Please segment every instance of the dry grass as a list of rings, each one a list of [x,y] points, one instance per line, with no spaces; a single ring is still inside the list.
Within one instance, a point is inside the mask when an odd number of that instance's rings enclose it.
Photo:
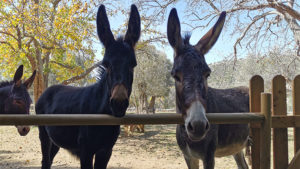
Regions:
[[[141,169],[139,168],[148,169],[178,169],[187,168],[181,153],[176,143],[175,134],[175,129],[176,125],[157,125],[151,126],[145,126],[146,134],[136,133],[132,136],[128,137],[122,132],[115,147],[108,166],[109,169]],[[35,126],[26,137],[19,137],[15,127],[10,126],[0,127],[0,169],[39,169],[40,167],[41,158],[40,145],[38,137],[38,130]],[[64,150],[60,150],[54,161],[53,168],[51,169],[78,169],[80,164],[77,159]],[[216,158],[216,168],[219,169],[237,168],[235,163],[232,157]],[[289,138],[290,160],[293,155],[292,131],[290,128],[289,133]]]

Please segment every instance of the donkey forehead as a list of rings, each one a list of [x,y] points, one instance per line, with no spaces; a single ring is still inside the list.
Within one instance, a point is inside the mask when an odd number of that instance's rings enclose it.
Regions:
[[[132,47],[127,43],[122,40],[119,39],[116,41],[110,46],[106,49],[106,52],[107,54],[112,53],[114,54],[119,53],[122,55],[128,55],[132,54],[133,50],[133,47]]]
[[[29,92],[28,94],[26,86],[22,84],[20,87],[13,87],[12,92],[12,97],[18,99],[24,99],[29,101],[30,102],[32,101],[30,95],[29,97]]]
[[[118,41],[116,42],[108,48],[106,49],[105,54],[105,59],[112,61],[122,60],[129,62],[133,60],[135,60],[135,56],[134,49],[125,42],[118,42]]]
[[[21,95],[25,95],[27,93],[27,89],[26,89],[25,85],[22,84],[18,87],[16,87],[12,86],[12,93],[17,96]]]
[[[207,64],[203,55],[201,55],[198,53],[192,50],[190,50],[178,56],[174,59],[174,67],[175,71],[179,70],[184,71],[182,70],[192,71],[189,73],[195,72],[199,73],[199,71],[203,72],[208,71],[210,71],[210,69]]]

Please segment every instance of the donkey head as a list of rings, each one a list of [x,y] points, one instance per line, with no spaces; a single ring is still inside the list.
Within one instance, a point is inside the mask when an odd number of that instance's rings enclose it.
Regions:
[[[36,72],[35,70],[29,79],[27,79],[23,84],[21,79],[23,75],[23,65],[22,65],[20,66],[19,66],[15,73],[13,81],[13,83],[10,87],[10,89],[8,93],[8,97],[5,99],[4,104],[4,110],[5,114],[29,114],[30,106],[32,102],[32,101],[28,92],[28,90],[32,84],[34,80]],[[27,126],[16,126],[18,129],[19,134],[23,136],[27,134],[29,132],[30,128]]]
[[[215,43],[217,40],[220,34],[224,24],[226,13],[222,12],[217,22],[199,41],[196,45],[191,45],[189,42],[190,36],[188,35],[184,38],[182,38],[180,24],[176,9],[172,9],[168,19],[167,32],[168,40],[174,51],[174,62],[171,74],[175,78],[176,96],[176,108],[178,113],[182,113],[185,119],[185,127],[190,139],[195,140],[201,140],[206,134],[209,128],[209,123],[206,117],[207,105],[207,92],[208,88],[207,81],[211,71],[206,62],[204,56]]]
[[[121,37],[115,40],[110,28],[109,22],[106,13],[104,5],[100,5],[97,16],[97,30],[100,41],[102,42],[105,48],[105,52],[102,64],[106,68],[107,72],[107,81],[110,92],[110,105],[113,115],[117,117],[121,117],[125,115],[126,110],[129,104],[129,99],[131,92],[132,88],[134,68],[137,64],[135,55],[134,48],[140,36],[140,18],[139,13],[136,6],[132,4],[130,15],[127,32],[126,31],[125,38]]]

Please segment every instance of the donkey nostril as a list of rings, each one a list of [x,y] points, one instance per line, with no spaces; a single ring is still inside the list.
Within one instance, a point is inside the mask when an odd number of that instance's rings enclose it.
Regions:
[[[193,127],[191,123],[192,122],[189,122],[187,127],[189,131],[193,131]]]

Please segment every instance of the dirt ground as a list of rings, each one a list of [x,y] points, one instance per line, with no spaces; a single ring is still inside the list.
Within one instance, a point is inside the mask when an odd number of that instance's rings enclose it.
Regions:
[[[108,169],[183,169],[187,168],[182,155],[177,145],[175,137],[175,125],[158,125],[154,126],[145,126],[146,134],[138,133],[134,133],[133,136],[128,137],[122,132],[113,150],[113,153],[108,165]],[[40,169],[41,159],[40,143],[38,136],[38,131],[37,127],[33,127],[28,135],[24,137],[19,136],[15,127],[11,126],[0,126],[0,169]],[[79,169],[80,167],[79,161],[65,150],[61,149],[54,159],[54,163],[52,169]],[[220,158],[216,158],[216,169],[230,169],[237,168],[232,156],[228,157]]]

